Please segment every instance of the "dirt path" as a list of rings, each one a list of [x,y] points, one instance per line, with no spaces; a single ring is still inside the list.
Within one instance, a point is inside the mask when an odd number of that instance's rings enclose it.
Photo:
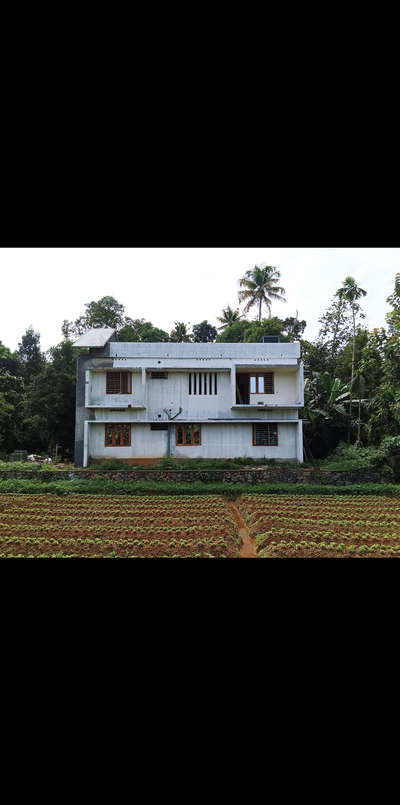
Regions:
[[[250,537],[248,528],[241,514],[233,501],[228,501],[228,504],[235,518],[238,528],[238,533],[242,540],[242,545],[240,551],[240,558],[258,558],[255,547],[255,540]]]

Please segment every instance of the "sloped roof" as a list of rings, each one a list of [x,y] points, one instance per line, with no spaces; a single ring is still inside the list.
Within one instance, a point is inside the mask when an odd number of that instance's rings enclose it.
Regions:
[[[85,333],[72,343],[74,347],[104,347],[105,345],[116,332],[114,328],[94,328]]]

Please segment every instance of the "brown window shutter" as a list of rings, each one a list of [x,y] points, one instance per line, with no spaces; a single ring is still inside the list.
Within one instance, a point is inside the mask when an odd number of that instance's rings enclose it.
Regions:
[[[115,394],[120,393],[121,383],[121,372],[107,372],[106,387],[106,393],[111,394]]]
[[[267,394],[274,394],[274,373],[272,372],[266,372],[268,373],[264,373],[264,393]]]
[[[127,372],[121,372],[121,392],[122,394],[126,394],[130,393],[129,388],[129,373]]]

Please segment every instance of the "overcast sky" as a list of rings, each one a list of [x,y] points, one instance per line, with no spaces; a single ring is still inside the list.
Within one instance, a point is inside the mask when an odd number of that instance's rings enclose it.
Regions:
[[[393,291],[395,274],[400,271],[400,249],[324,248],[266,248],[125,248],[121,249],[81,248],[0,249],[1,290],[0,303],[0,341],[12,350],[16,349],[26,328],[31,325],[40,333],[42,350],[46,350],[62,340],[61,326],[64,319],[73,320],[85,312],[84,304],[107,295],[113,296],[125,306],[125,314],[133,318],[144,318],[170,333],[175,321],[183,321],[192,325],[205,319],[217,326],[216,318],[228,304],[235,309],[238,305],[238,280],[246,271],[261,263],[277,267],[281,273],[281,284],[286,290],[287,303],[272,303],[272,315],[283,317],[297,315],[308,322],[304,337],[313,340],[319,332],[318,319],[330,304],[333,295],[346,276],[352,276],[368,293],[362,304],[367,317],[365,323],[368,328],[385,326],[385,314],[389,309],[385,299]]]

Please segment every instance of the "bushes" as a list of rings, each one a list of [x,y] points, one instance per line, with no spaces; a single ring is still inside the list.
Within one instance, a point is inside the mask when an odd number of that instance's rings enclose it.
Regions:
[[[322,466],[332,470],[351,470],[382,469],[386,463],[386,455],[382,447],[364,447],[358,444],[349,445],[341,442],[329,457],[324,460],[321,465]]]
[[[117,459],[105,459],[103,460],[89,461],[88,469],[95,470],[131,470],[134,468],[129,464],[124,462]]]

